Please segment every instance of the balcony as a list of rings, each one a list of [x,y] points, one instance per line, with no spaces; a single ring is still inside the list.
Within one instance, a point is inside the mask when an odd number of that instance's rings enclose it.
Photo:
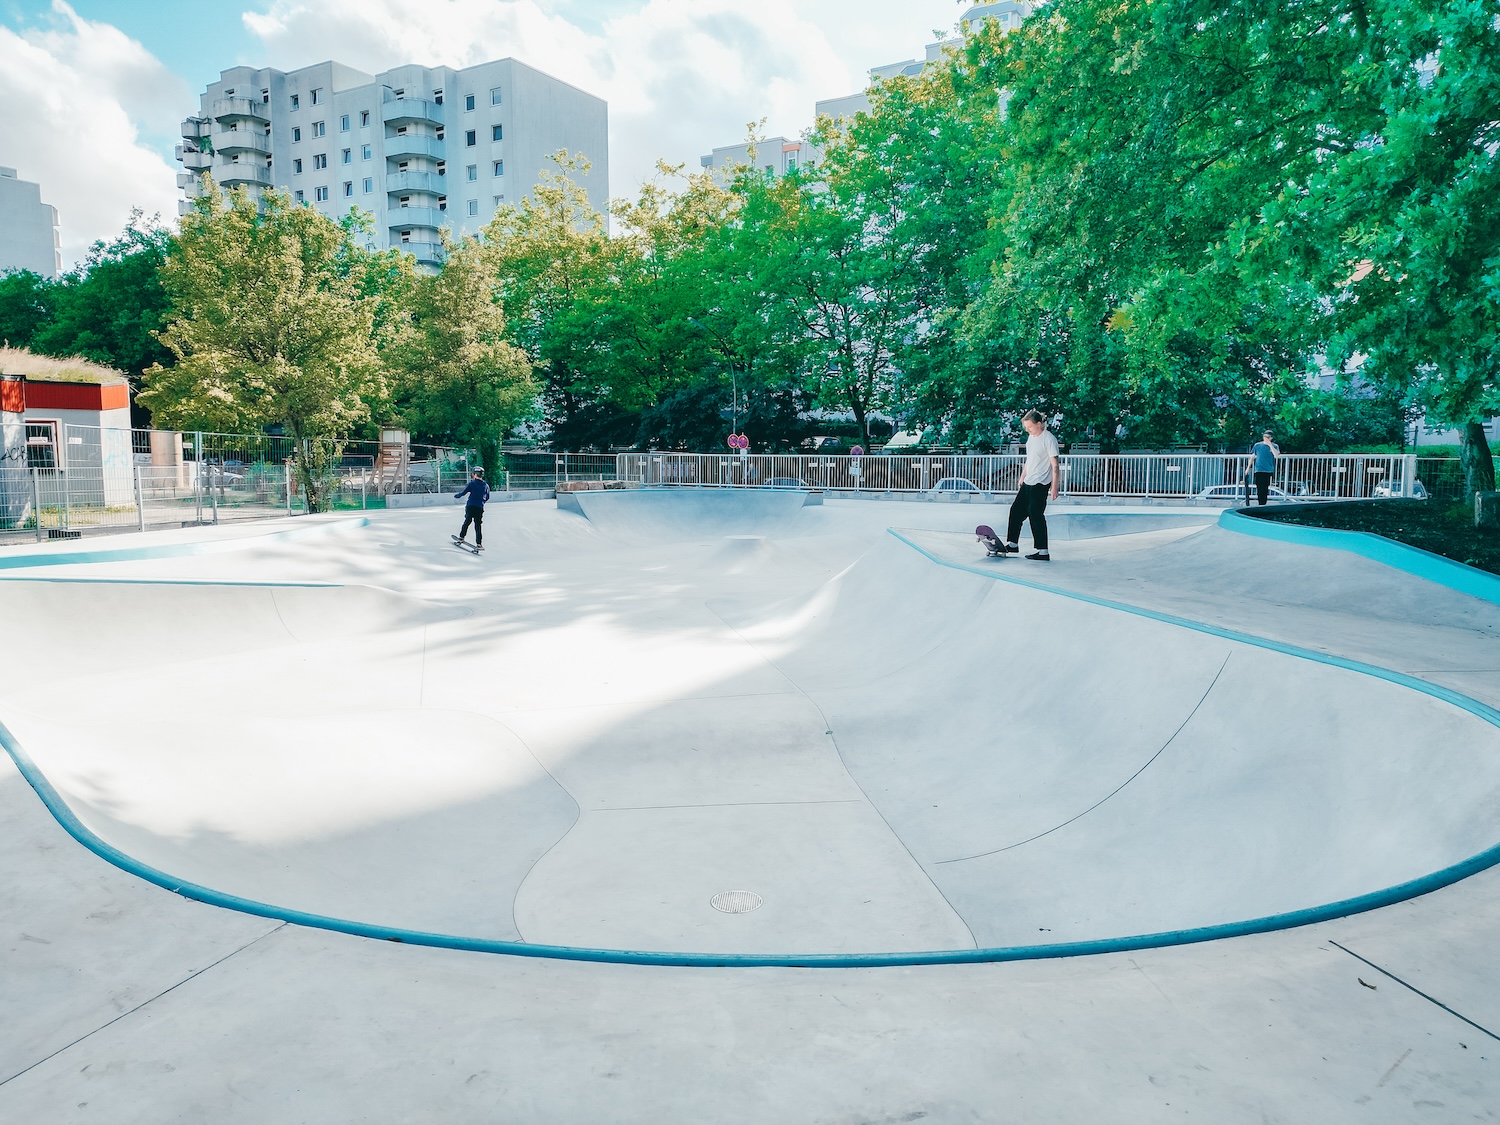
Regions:
[[[195,141],[209,132],[207,119],[194,116],[183,120],[181,128],[181,134],[185,139]]]
[[[427,241],[403,243],[393,239],[392,247],[411,254],[420,264],[435,267],[441,265],[443,258],[443,250],[441,244],[437,242]]]
[[[184,167],[195,172],[207,169],[211,166],[213,157],[211,153],[202,151],[192,145],[180,144],[175,147],[175,153],[178,160]]]
[[[211,115],[214,120],[221,122],[233,119],[250,119],[264,122],[267,118],[266,107],[261,101],[249,98],[232,97],[215,100],[212,104]]]
[[[446,177],[429,172],[418,172],[408,171],[388,173],[385,179],[385,190],[391,193],[424,192],[436,195],[447,194]]]
[[[271,152],[271,138],[256,129],[218,130],[213,136],[215,151],[226,154],[232,154],[238,152],[251,152],[269,156]]]
[[[243,185],[270,186],[272,182],[272,170],[262,164],[246,163],[220,165],[215,171],[216,179],[225,186]]]
[[[385,102],[382,106],[382,119],[384,123],[394,125],[423,122],[438,125],[443,124],[443,107],[425,99],[404,97]]]
[[[433,229],[443,226],[447,217],[446,213],[435,208],[423,207],[396,207],[387,210],[387,227],[393,231],[424,228]]]
[[[384,155],[389,159],[415,156],[442,159],[444,152],[444,143],[431,137],[412,134],[386,138],[384,144]]]

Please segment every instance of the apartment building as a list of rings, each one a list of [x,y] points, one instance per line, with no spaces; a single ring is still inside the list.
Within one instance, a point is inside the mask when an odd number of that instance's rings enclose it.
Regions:
[[[40,185],[19,179],[17,169],[0,166],[0,272],[27,270],[54,280],[62,271],[58,210],[42,201]]]
[[[784,174],[796,166],[811,167],[821,161],[821,149],[807,141],[776,137],[757,142],[755,160],[751,160],[747,143],[719,147],[699,159],[702,168],[718,170],[726,179],[742,166],[754,167],[768,175]],[[862,91],[816,101],[813,118],[850,119],[871,108],[870,93],[880,82],[894,77],[919,75],[927,66],[941,60],[945,52],[963,45],[963,38],[955,36],[927,44],[924,59],[907,59],[870,68],[868,86]],[[989,20],[999,21],[1006,31],[1017,29],[1039,4],[1024,0],[991,0],[970,7],[960,16],[960,24]]]
[[[549,157],[561,149],[587,158],[592,168],[581,180],[592,204],[602,210],[608,198],[607,104],[598,98],[511,58],[460,69],[404,65],[373,76],[330,60],[290,72],[241,66],[225,70],[201,97],[200,113],[183,121],[179,182],[187,197],[184,212],[201,189],[199,178],[205,171],[226,188],[277,189],[337,220],[356,207],[374,217],[373,245],[403,248],[428,268],[441,262],[440,229],[455,238],[479,232],[502,204],[518,202],[554,164]]]

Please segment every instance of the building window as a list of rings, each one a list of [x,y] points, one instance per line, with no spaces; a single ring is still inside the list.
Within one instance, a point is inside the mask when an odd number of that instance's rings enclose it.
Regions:
[[[468,200],[468,214],[471,216],[477,216],[479,208],[478,200]]]
[[[316,154],[313,158],[313,162],[315,170],[322,170],[327,168],[327,154]]]
[[[342,150],[341,159],[342,163],[346,165],[352,163],[352,150],[347,148]]]
[[[437,174],[440,176],[446,176],[446,161],[439,161],[437,165]]]
[[[54,470],[58,467],[57,454],[57,423],[51,422],[25,423],[27,469]]]
[[[371,194],[373,191],[373,179],[370,177],[365,177],[362,181],[362,190],[364,194]]]
[[[371,145],[365,143],[361,148],[361,159],[367,161],[371,159]]]
[[[402,98],[405,96],[405,92],[404,88],[398,88],[393,91],[395,98]]]
[[[290,108],[294,111],[300,109],[300,100],[299,95],[293,93],[290,97]]]
[[[466,180],[472,182],[477,180],[477,165],[468,165],[466,168]]]
[[[303,170],[303,162],[301,158],[295,158],[293,161],[293,174],[301,174]]]
[[[313,122],[312,129],[312,136],[317,137],[323,137],[326,133],[326,129],[325,122],[321,121]]]
[[[496,124],[492,126],[492,141],[501,141],[503,138],[503,126],[500,124]]]
[[[321,99],[321,88],[315,88],[310,91],[310,104],[315,105],[320,103]]]
[[[490,103],[492,106],[502,104],[502,93],[501,88],[492,88],[490,92]]]
[[[292,131],[292,139],[293,143],[299,143],[302,139],[302,131],[301,127],[294,127]]]
[[[475,95],[471,94],[465,96],[465,111],[473,111],[475,108]]]
[[[444,93],[442,89],[438,89],[433,92],[433,102],[437,105],[442,105],[444,101]]]
[[[368,110],[360,112],[360,123],[361,127],[368,127],[370,123],[370,112]]]
[[[503,194],[493,196],[493,205],[496,209],[502,204],[505,198]]]
[[[398,201],[401,208],[406,208],[410,206],[411,196],[400,196]]]
[[[493,175],[497,177],[503,176],[504,172],[503,160],[498,160],[493,162]]]
[[[346,197],[352,197],[354,194],[354,186],[352,181],[347,181],[343,183],[343,195]]]
[[[467,147],[474,147],[477,143],[477,135],[475,130],[468,130],[465,134],[465,142]]]
[[[346,132],[350,131],[351,125],[351,120],[348,114],[340,116],[340,132]]]
[[[294,192],[294,201],[299,204],[305,202],[305,196],[303,191],[299,189]]]
[[[438,210],[445,212],[447,209],[447,196],[439,196],[438,205]]]
[[[262,98],[262,104],[269,104],[270,98],[270,91],[267,87],[261,90]]]
[[[436,139],[441,140],[445,139],[445,128],[442,126],[438,126],[435,131],[436,135]]]
[[[327,186],[320,186],[315,189],[315,199],[319,202],[327,201],[329,198],[329,190]]]
[[[405,136],[408,132],[408,125],[397,126],[396,133],[397,136]]]
[[[399,235],[401,243],[409,243],[412,239],[412,230],[402,230]]]

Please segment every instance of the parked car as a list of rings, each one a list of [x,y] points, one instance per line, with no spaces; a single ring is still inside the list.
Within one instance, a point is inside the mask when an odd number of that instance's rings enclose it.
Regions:
[[[1394,481],[1383,480],[1375,485],[1373,492],[1374,498],[1405,498],[1402,491],[1403,487],[1402,481],[1398,479]],[[1413,481],[1411,499],[1428,500],[1428,493],[1420,479]]]
[[[929,491],[929,494],[937,495],[961,493],[978,493],[983,491],[972,481],[966,478],[958,477],[945,477],[936,482]]]
[[[768,479],[762,487],[800,490],[807,486],[800,479],[791,477],[774,477]]]
[[[1241,484],[1222,484],[1202,489],[1194,498],[1201,500],[1234,503],[1242,502],[1246,495],[1245,486]],[[1267,496],[1269,503],[1292,503],[1299,502],[1304,498],[1291,495],[1277,486],[1269,486]],[[1253,502],[1256,495],[1255,487],[1251,486],[1247,492]]]

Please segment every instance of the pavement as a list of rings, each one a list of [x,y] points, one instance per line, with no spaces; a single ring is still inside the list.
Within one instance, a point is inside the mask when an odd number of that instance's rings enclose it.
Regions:
[[[109,863],[67,834],[12,763],[0,756],[0,1006],[0,1119],[22,1121],[1348,1121],[1492,1121],[1499,1113],[1500,987],[1491,968],[1500,912],[1500,870],[1433,880],[1500,844],[1500,607],[1347,553],[1239,536],[1211,524],[1217,512],[1071,508],[1054,519],[1054,563],[986,559],[972,526],[1004,523],[1003,508],[832,500],[806,507],[802,493],[580,492],[573,511],[540,501],[495,509],[480,558],[451,547],[454,513],[437,508],[164,533],[7,552],[0,590],[20,646],[0,680],[0,722],[86,834],[157,875],[274,916],[193,901]],[[426,935],[476,947],[462,950],[329,931],[320,919],[390,936]],[[710,900],[730,890],[754,892],[758,908],[725,914]],[[525,952],[592,951],[593,962],[483,951]],[[979,961],[862,967],[877,958]],[[733,963],[822,958],[823,968]]]

